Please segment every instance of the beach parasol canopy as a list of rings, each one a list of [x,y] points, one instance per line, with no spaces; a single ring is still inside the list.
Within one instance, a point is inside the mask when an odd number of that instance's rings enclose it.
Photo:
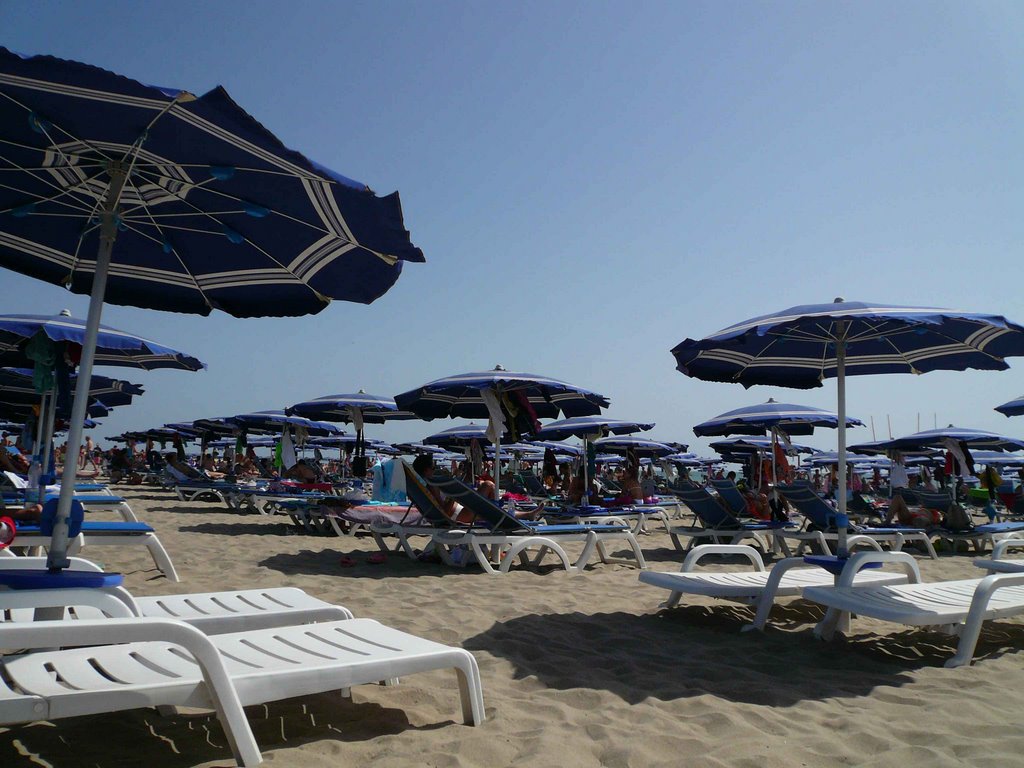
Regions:
[[[994,409],[1008,417],[1024,415],[1024,395],[995,407]]]
[[[602,437],[609,435],[624,435],[652,429],[656,424],[623,420],[610,419],[600,415],[577,417],[551,422],[543,426],[536,436],[541,440],[550,440],[554,441],[563,440],[573,437],[581,438]]]
[[[100,324],[97,336],[93,365],[139,368],[144,370],[169,369],[196,371],[206,368],[205,363],[185,353],[131,333]],[[0,365],[19,367],[31,366],[35,361],[27,355],[26,347],[31,339],[40,334],[57,343],[64,342],[82,346],[86,337],[86,322],[70,316],[70,312],[66,309],[56,315],[0,314]]]
[[[826,427],[835,428],[839,422],[838,414],[827,410],[808,406],[776,402],[773,398],[764,403],[731,410],[695,426],[693,430],[698,437],[715,436],[726,436],[739,434],[762,435],[767,431],[776,428],[780,429],[788,435],[811,435],[816,427]],[[847,427],[863,426],[863,422],[848,416],[846,420]]]
[[[461,374],[433,381],[395,397],[399,409],[410,411],[425,420],[445,417],[488,418],[488,437],[499,449],[502,436],[511,426],[505,421],[509,410],[507,403],[524,415],[529,426],[519,431],[522,437],[533,437],[538,430],[535,419],[597,415],[611,403],[604,396],[562,381],[533,374],[508,371],[498,364],[492,371]],[[495,472],[496,498],[500,498],[500,472]]]
[[[303,428],[310,437],[325,437],[342,434],[342,430],[332,424],[312,420],[304,417],[287,415],[284,410],[269,410],[236,415],[225,419],[226,422],[237,425],[241,431],[279,434],[286,428]]]
[[[639,457],[654,458],[664,457],[679,452],[676,447],[655,441],[633,436],[613,436],[592,441],[594,448],[600,453],[623,455],[632,452]]]
[[[940,448],[949,447],[950,441],[967,444],[970,449],[996,451],[1016,451],[1024,449],[1024,440],[1014,438],[983,430],[949,426],[920,432],[886,441],[880,441],[870,444],[872,448],[883,450],[908,450],[928,448]]]
[[[0,265],[91,296],[68,448],[72,456],[78,450],[103,301],[203,315],[217,308],[235,316],[297,316],[321,311],[333,298],[368,303],[379,297],[399,278],[402,260],[423,261],[404,229],[398,197],[377,198],[366,186],[334,173],[287,148],[218,87],[199,97],[185,91],[153,87],[93,66],[46,56],[21,56],[0,47],[0,169],[6,171],[0,191]],[[50,571],[67,567],[66,546],[75,468],[67,461],[48,559]]]
[[[701,340],[687,339],[671,350],[680,372],[703,380],[802,388],[820,387],[825,378],[837,378],[838,451],[840,456],[838,487],[846,488],[845,376],[887,373],[924,373],[935,370],[1007,369],[1006,357],[1024,355],[1024,328],[1001,316],[925,307],[912,307],[837,299],[827,304],[798,306],[738,323]],[[846,556],[846,525],[839,524],[838,555]],[[839,517],[846,519],[846,494],[839,493]]]
[[[414,413],[399,410],[393,397],[367,394],[361,390],[357,393],[329,395],[293,405],[286,409],[287,415],[297,415],[312,419],[334,422],[355,424],[356,429],[362,430],[362,423],[382,424],[391,420],[405,420],[418,418]]]

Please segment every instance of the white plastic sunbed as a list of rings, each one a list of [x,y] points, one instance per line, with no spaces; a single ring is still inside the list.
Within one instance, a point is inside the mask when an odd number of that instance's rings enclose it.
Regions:
[[[699,595],[727,600],[757,607],[755,618],[744,630],[764,630],[776,597],[798,596],[808,587],[833,584],[835,579],[829,572],[816,566],[807,566],[802,558],[787,558],[776,563],[770,571],[766,569],[759,552],[749,545],[707,544],[694,547],[685,558],[680,573],[645,571],[638,574],[641,583],[668,589],[671,593],[663,607],[671,608],[676,606],[684,594]],[[696,571],[700,561],[711,555],[733,555],[747,558],[754,570],[721,572]],[[857,584],[890,584],[907,582],[907,576],[899,573],[868,572],[857,574]]]
[[[1024,560],[1019,559],[1015,560],[1004,557],[1008,549],[1024,549],[1024,539],[1018,538],[1007,538],[994,543],[990,558],[977,558],[973,561],[974,565],[991,573],[1017,573],[1024,572]]]
[[[919,572],[910,584],[879,586],[853,586],[845,571],[837,585],[808,588],[804,592],[804,598],[829,607],[826,615],[815,629],[815,636],[831,640],[838,623],[851,614],[907,625],[936,627],[960,637],[955,655],[945,663],[946,667],[964,666],[971,663],[983,621],[1012,616],[1024,613],[1024,572],[988,576],[984,578],[930,583],[921,583]],[[850,557],[850,568],[874,562],[891,563],[895,562],[912,563],[912,558],[906,553],[887,553],[865,552]]]
[[[147,707],[187,706],[213,709],[221,722],[237,763],[246,766],[258,765],[263,759],[244,712],[243,706],[333,690],[345,691],[353,686],[426,671],[454,668],[458,674],[464,721],[477,725],[485,719],[480,675],[472,654],[395,630],[368,619],[354,619],[209,636],[181,621],[133,617],[100,620],[16,622],[0,624],[0,648],[31,649],[26,653],[0,657],[0,724],[14,724]],[[58,646],[72,650],[41,650]]]
[[[157,596],[132,596],[124,587],[51,590],[0,590],[0,621],[31,621],[37,609],[62,608],[65,619],[98,619],[123,615],[119,604],[110,608],[112,598],[127,607],[131,615],[140,617],[174,619],[187,622],[207,634],[218,634],[246,630],[353,618],[353,614],[346,608],[328,603],[296,588],[281,587]],[[0,559],[0,570],[29,570],[46,568],[46,557],[10,557]],[[80,558],[70,558],[69,571],[101,572],[96,564]]]

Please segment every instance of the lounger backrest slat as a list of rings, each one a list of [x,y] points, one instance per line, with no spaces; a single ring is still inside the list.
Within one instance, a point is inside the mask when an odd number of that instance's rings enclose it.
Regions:
[[[809,486],[785,485],[779,484],[778,489],[785,497],[791,503],[796,507],[799,512],[820,528],[830,528],[834,526],[834,520],[835,510]]]
[[[409,499],[420,512],[424,519],[439,527],[451,526],[451,521],[444,513],[426,487],[423,480],[408,464],[402,461],[402,466],[406,476],[406,492]]]
[[[734,515],[740,515],[746,512],[747,507],[746,500],[734,482],[728,479],[712,479],[711,484],[726,503]]]
[[[935,492],[931,491],[917,490],[916,494],[919,503],[923,508],[937,510],[944,513],[948,512],[953,502],[951,496],[945,492]]]
[[[737,528],[741,526],[740,522],[732,515],[704,488],[696,485],[689,484],[671,487],[671,491],[689,507],[707,529]]]

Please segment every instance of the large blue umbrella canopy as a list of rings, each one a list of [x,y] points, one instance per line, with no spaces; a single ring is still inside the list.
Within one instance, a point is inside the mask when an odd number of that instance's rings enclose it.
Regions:
[[[132,397],[144,395],[143,386],[126,381],[94,374],[91,378],[89,392],[91,397],[108,408],[132,404]],[[33,373],[30,369],[10,368],[0,368],[0,400],[6,403],[36,405],[39,401],[39,395],[33,386]],[[72,380],[78,377],[72,376]]]
[[[285,146],[218,87],[199,97],[184,91],[152,87],[99,68],[46,56],[23,57],[0,47],[0,170],[6,170],[0,192],[0,265],[91,296],[80,370],[83,377],[76,399],[67,446],[72,455],[78,450],[96,339],[103,302],[201,314],[219,309],[236,316],[295,316],[319,312],[332,298],[369,303],[381,295],[399,278],[402,260],[423,260],[405,232],[397,194],[378,199],[369,188],[326,169]],[[67,520],[72,500],[74,467],[67,463],[48,560],[51,570],[66,567]]]
[[[312,419],[345,423],[355,423],[359,415],[364,423],[381,424],[391,420],[416,419],[416,415],[410,412],[399,410],[393,397],[368,394],[361,391],[357,393],[329,395],[296,404],[286,409],[287,415],[297,415]]]
[[[632,450],[639,457],[657,458],[667,456],[678,452],[675,447],[655,441],[633,436],[614,436],[595,440],[592,445],[599,452],[623,455]]]
[[[590,391],[555,379],[532,374],[507,371],[499,366],[493,371],[467,373],[436,380],[396,396],[394,401],[401,410],[411,411],[424,420],[449,417],[460,418],[488,418],[489,414],[481,391],[492,390],[499,394],[518,392],[525,396],[539,418],[549,418],[596,415],[609,404],[608,398]]]
[[[678,369],[686,375],[705,380],[804,388],[820,387],[825,378],[837,377],[840,458],[846,455],[845,376],[884,373],[923,373],[934,370],[1007,369],[1006,357],[1024,354],[1024,328],[1001,316],[927,307],[912,307],[837,299],[827,304],[801,305],[738,323],[698,341],[688,338],[672,349]],[[839,554],[846,555],[846,526],[840,526]],[[846,462],[840,460],[838,484],[842,489],[846,482]],[[846,516],[846,494],[839,493],[839,516]]]
[[[886,441],[881,441],[873,444],[879,448],[899,450],[925,448],[929,447],[938,448],[944,447],[948,440],[966,443],[969,448],[996,451],[1015,451],[1024,449],[1024,440],[1013,438],[982,430],[950,426],[920,432]]]
[[[319,311],[333,298],[368,303],[382,295],[400,276],[402,261],[423,261],[404,228],[398,194],[379,199],[366,185],[337,174],[285,146],[218,87],[199,97],[184,91],[150,86],[96,67],[46,56],[23,57],[0,47],[0,168],[25,170],[5,174],[0,193],[0,213],[5,214],[0,239],[0,265],[89,294],[101,228],[99,220],[113,191],[117,240],[106,291],[107,302],[206,315],[215,307],[238,317],[298,315]]]
[[[537,434],[537,438],[543,440],[564,440],[570,437],[584,438],[599,435],[603,436],[608,434],[619,435],[630,434],[651,429],[655,423],[649,423],[612,419],[599,415],[591,416],[575,417],[547,423]]]
[[[424,443],[408,442],[404,443],[396,443],[392,446],[403,454],[409,455],[428,454],[436,455],[446,453],[445,449],[439,446],[428,445]]]
[[[1003,414],[1008,417],[1015,416],[1024,415],[1024,395],[995,407],[995,410]]]
[[[101,365],[138,368],[148,370],[167,368],[195,371],[205,368],[206,364],[192,356],[131,333],[101,325],[97,337],[94,365]],[[85,342],[86,322],[72,317],[66,310],[57,315],[0,314],[0,364],[15,366],[31,365],[32,361],[25,355],[25,346],[34,335],[41,333],[54,342],[69,342],[80,345]]]
[[[823,409],[793,404],[779,403],[770,398],[767,403],[735,409],[722,414],[695,426],[692,431],[698,436],[724,436],[736,434],[759,435],[770,429],[778,428],[790,435],[811,435],[816,427],[828,427],[835,428],[840,421],[836,413]],[[863,422],[855,418],[847,417],[846,422],[847,426],[863,426]]]
[[[541,451],[551,450],[557,455],[573,456],[576,457],[583,455],[583,450],[580,446],[570,445],[556,441],[542,440],[528,440],[525,444]]]

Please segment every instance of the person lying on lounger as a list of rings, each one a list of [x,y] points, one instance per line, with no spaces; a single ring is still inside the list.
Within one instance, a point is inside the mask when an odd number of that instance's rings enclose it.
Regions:
[[[317,474],[313,468],[307,463],[305,459],[299,459],[295,464],[284,472],[283,479],[295,480],[307,484],[317,483],[318,479]]]

